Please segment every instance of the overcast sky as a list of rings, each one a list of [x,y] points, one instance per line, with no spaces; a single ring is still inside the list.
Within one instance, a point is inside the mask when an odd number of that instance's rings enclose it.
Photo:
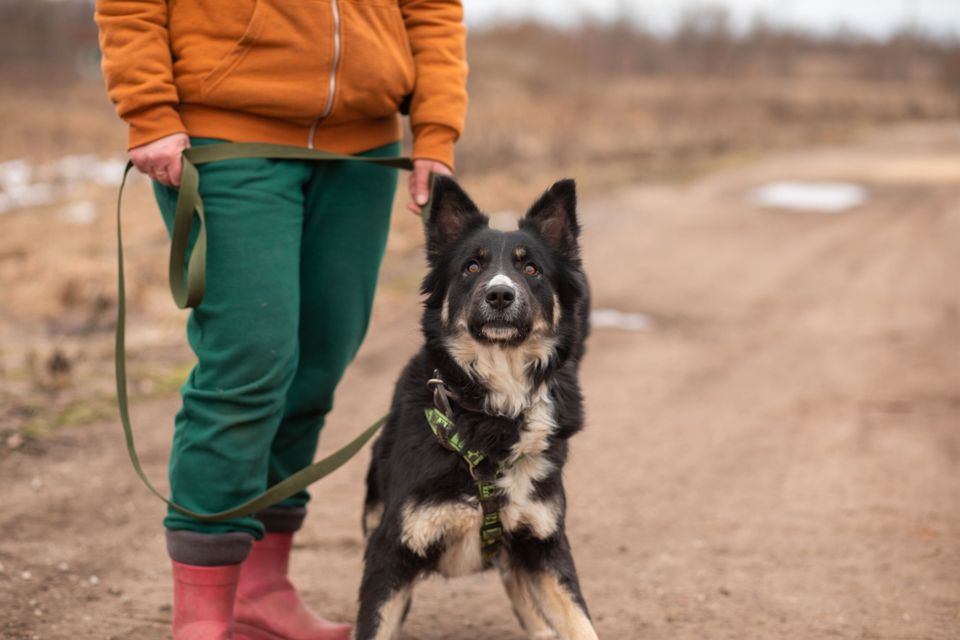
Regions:
[[[881,36],[906,23],[913,23],[933,32],[960,35],[960,0],[721,0],[710,2],[676,0],[464,0],[468,24],[481,25],[492,20],[531,17],[561,24],[574,23],[582,13],[607,18],[625,13],[639,18],[652,27],[660,29],[669,28],[679,13],[693,5],[727,6],[736,25],[746,26],[756,14],[761,14],[771,21],[791,24],[818,31],[835,29],[843,25],[864,33]]]

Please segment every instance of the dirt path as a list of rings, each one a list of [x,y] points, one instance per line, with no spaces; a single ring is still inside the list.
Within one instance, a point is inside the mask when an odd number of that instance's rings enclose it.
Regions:
[[[960,638],[960,211],[960,126],[898,128],[855,146],[805,151],[714,174],[689,186],[640,186],[583,202],[587,259],[598,306],[649,313],[655,322],[648,332],[596,330],[584,369],[589,429],[575,440],[568,478],[571,535],[588,601],[602,638]],[[166,638],[169,585],[160,527],[161,507],[137,482],[126,461],[115,424],[66,429],[52,439],[1,456],[0,635],[4,638]],[[352,618],[360,568],[359,514],[365,456],[314,489],[314,506],[297,553],[296,577],[311,603],[337,618]],[[413,284],[401,307],[379,305],[371,337],[344,384],[322,448],[329,451],[384,408],[395,374],[418,340]],[[494,574],[447,582],[431,581],[419,589],[403,638],[501,640],[522,638]],[[860,209],[836,216],[763,211],[743,203],[748,188],[774,178],[853,179],[871,187],[874,197]],[[135,417],[146,467],[161,480],[175,397],[139,405]]]

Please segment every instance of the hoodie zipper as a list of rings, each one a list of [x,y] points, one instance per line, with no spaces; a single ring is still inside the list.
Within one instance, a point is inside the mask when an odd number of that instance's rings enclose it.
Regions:
[[[326,118],[332,110],[335,98],[336,80],[341,54],[340,14],[338,0],[332,0],[331,5],[333,21],[334,39],[334,49],[329,82],[329,92],[327,101],[321,114],[315,119],[311,125],[308,135],[307,147],[310,149],[314,148],[313,140],[318,126],[322,120]]]

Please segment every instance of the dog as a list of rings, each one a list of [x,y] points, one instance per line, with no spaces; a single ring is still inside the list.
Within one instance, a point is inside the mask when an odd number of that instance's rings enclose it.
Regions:
[[[597,638],[581,590],[564,526],[566,506],[562,475],[571,436],[582,428],[583,413],[578,371],[588,333],[589,290],[580,255],[575,182],[559,180],[534,203],[513,232],[490,229],[488,219],[453,179],[437,176],[432,191],[432,213],[425,223],[428,270],[422,285],[424,347],[408,362],[397,383],[388,419],[374,446],[368,474],[363,523],[366,545],[355,637],[359,640],[385,640],[395,637],[408,611],[415,581],[434,572],[451,578],[497,566],[519,622],[532,639],[592,640]]]

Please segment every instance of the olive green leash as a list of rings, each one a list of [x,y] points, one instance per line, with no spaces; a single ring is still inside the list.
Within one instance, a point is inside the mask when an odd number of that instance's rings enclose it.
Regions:
[[[283,145],[256,143],[223,143],[190,148],[182,154],[182,174],[171,239],[169,270],[170,289],[179,308],[192,308],[199,305],[204,295],[207,239],[203,204],[199,191],[198,165],[224,160],[258,158],[322,161],[355,161],[412,171],[413,161],[406,157],[374,157],[347,155]],[[121,204],[127,177],[133,166],[128,162],[119,188],[117,210],[118,289],[115,358],[117,398],[128,454],[135,471],[149,490],[176,511],[204,522],[219,522],[252,514],[288,498],[336,470],[352,458],[386,422],[387,416],[381,417],[345,446],[273,486],[258,496],[232,509],[210,514],[197,513],[171,501],[152,484],[142,468],[135,446],[130,418],[127,385],[125,340],[126,304],[121,215]],[[196,240],[191,251],[189,241],[195,219],[198,223]],[[423,208],[423,221],[429,219],[429,201]]]

